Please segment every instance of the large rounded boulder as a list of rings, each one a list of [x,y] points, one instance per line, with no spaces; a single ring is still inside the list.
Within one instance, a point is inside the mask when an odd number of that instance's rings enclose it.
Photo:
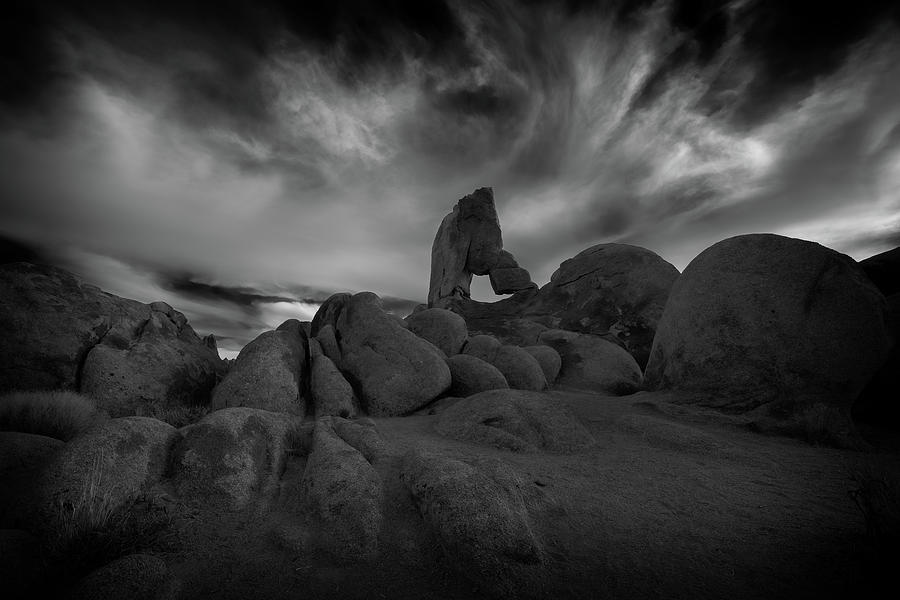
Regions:
[[[468,334],[465,320],[460,316],[448,310],[439,308],[432,308],[416,312],[408,316],[405,320],[410,331],[428,341],[441,350],[448,356],[458,354],[466,342]]]
[[[294,414],[303,414],[304,406],[301,396],[304,386],[304,379],[308,376],[307,357],[307,340],[299,328],[286,328],[264,332],[243,348],[226,376],[213,390],[211,406],[214,410],[230,407],[247,407]]]
[[[471,355],[459,354],[448,358],[447,363],[450,369],[452,382],[450,390],[451,396],[462,397],[467,397],[480,392],[495,389],[508,389],[509,385],[504,376],[497,368],[481,359]]]
[[[608,334],[616,336],[641,366],[646,364],[657,326],[672,287],[679,275],[676,268],[653,252],[644,248],[625,244],[598,244],[563,262],[527,308],[527,314],[552,316],[552,325],[558,328],[599,335]]]
[[[441,350],[403,327],[382,309],[380,298],[371,292],[362,292],[354,295],[345,303],[337,316],[336,336],[340,343],[341,357],[340,367],[358,393],[365,409],[374,416],[395,416],[409,413],[425,405],[448,389],[451,382],[450,372]]]
[[[625,395],[637,392],[641,383],[642,374],[638,363],[628,352],[618,345],[598,336],[562,330],[549,330],[541,334],[540,342],[557,351],[561,359],[561,366],[556,384],[565,387],[587,390],[613,395]]]
[[[816,421],[838,438],[847,433],[849,408],[866,383],[886,359],[891,344],[886,327],[886,304],[883,296],[851,258],[812,242],[768,234],[755,234],[730,238],[708,248],[690,263],[673,288],[657,333],[644,379],[647,388],[691,391],[696,401],[735,413],[758,411],[781,420]]]
[[[510,388],[524,390],[541,391],[547,388],[547,381],[542,368],[540,364],[534,356],[518,346],[504,345],[499,348],[492,363],[503,375],[508,383]]]

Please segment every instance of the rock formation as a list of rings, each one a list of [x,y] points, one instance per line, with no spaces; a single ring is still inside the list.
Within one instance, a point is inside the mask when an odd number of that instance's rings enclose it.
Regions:
[[[364,291],[345,300],[336,315],[335,331],[341,355],[340,368],[354,387],[366,411],[374,416],[395,416],[409,413],[425,405],[450,387],[450,373],[442,352],[430,343],[401,326],[400,322],[383,311],[378,296]],[[320,310],[333,306],[326,303]]]
[[[856,397],[885,360],[891,345],[886,326],[886,305],[884,297],[852,259],[815,243],[765,233],[729,238],[710,247],[695,258],[674,285],[659,326],[644,379],[648,390],[669,389],[693,392],[691,401],[737,413],[751,412],[783,422],[786,427],[816,426],[822,435],[843,439],[850,431],[849,412]]]
[[[428,297],[428,307],[447,308],[453,299],[469,299],[472,275],[489,275],[495,292],[499,294],[535,287],[526,271],[520,268],[511,254],[503,251],[502,237],[491,188],[481,188],[459,200],[451,212],[443,220],[435,237],[432,249],[431,276]]]
[[[653,338],[670,290],[679,273],[675,267],[647,249],[625,244],[598,244],[563,262],[547,284],[539,290],[509,252],[502,250],[502,242],[492,194],[484,188],[462,199],[442,223],[433,246],[428,306],[448,308],[464,317],[470,331],[493,334],[508,344],[533,345],[543,330],[557,328],[603,336],[626,349],[642,367],[646,364]],[[477,302],[469,297],[471,275],[488,273],[495,293],[513,295],[493,303]]]
[[[134,414],[138,407],[150,405],[171,406],[206,404],[213,386],[224,371],[224,365],[218,356],[213,338],[201,339],[192,329],[182,314],[161,301],[149,305],[115,296],[83,283],[62,269],[25,263],[0,265],[0,327],[5,332],[0,347],[0,391],[63,389],[81,391],[95,398],[112,416]]]

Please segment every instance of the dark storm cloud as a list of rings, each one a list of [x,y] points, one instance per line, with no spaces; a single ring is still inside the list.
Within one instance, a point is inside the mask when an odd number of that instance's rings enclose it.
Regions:
[[[433,232],[456,199],[483,185],[494,187],[506,247],[543,283],[561,261],[594,243],[620,241],[647,245],[682,267],[703,247],[730,234],[764,230],[812,238],[860,257],[886,248],[900,232],[900,50],[896,3],[868,1],[836,4],[768,0],[504,1],[159,2],[36,1],[14,3],[2,25],[0,156],[4,164],[0,233],[25,243],[115,293],[147,301],[164,298],[189,315],[197,330],[218,332],[233,353],[242,342],[288,318],[308,318],[331,291],[372,290],[384,296],[385,307],[403,316],[425,297]]]

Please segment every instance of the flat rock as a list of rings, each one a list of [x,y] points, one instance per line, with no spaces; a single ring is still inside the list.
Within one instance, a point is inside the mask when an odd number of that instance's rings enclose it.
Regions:
[[[519,267],[510,267],[506,268],[495,268],[490,271],[489,275],[490,281],[493,291],[497,294],[509,294],[528,289],[538,287],[531,280],[529,272],[523,268]]]
[[[366,411],[374,416],[393,416],[407,414],[423,406],[447,390],[451,384],[450,372],[443,355],[436,347],[400,326],[397,321],[383,311],[378,296],[367,291],[352,296],[338,316],[336,332],[341,344],[342,359],[340,367],[357,392]]]
[[[211,506],[238,509],[248,505],[255,497],[268,494],[277,482],[284,467],[286,435],[292,420],[286,415],[259,409],[236,407],[218,410],[206,416],[199,422],[181,429],[172,450],[171,480],[180,496],[192,502]]]
[[[577,419],[564,407],[556,403],[546,394],[515,390],[494,390],[477,394],[461,400],[446,408],[440,415],[435,429],[442,435],[456,439],[521,452],[533,452],[541,450],[560,453],[577,452],[591,447],[594,443],[593,437]]]
[[[307,340],[298,329],[286,329],[263,332],[243,348],[226,376],[213,390],[211,408],[217,410],[228,407],[246,407],[302,415],[305,409],[301,396],[304,380],[308,376],[307,357]]]
[[[887,357],[891,344],[886,325],[886,300],[853,259],[815,243],[769,234],[735,236],[711,246],[694,259],[676,282],[659,325],[645,377],[646,388],[689,391],[694,402],[735,413],[755,412],[761,425],[779,427],[842,444],[852,435],[849,413],[853,401]]]
[[[621,347],[598,336],[561,330],[549,330],[541,334],[540,341],[557,351],[560,355],[562,364],[557,384],[567,387],[598,392],[611,395],[624,395],[637,392],[641,383],[642,374],[639,366],[633,357]]]
[[[509,385],[504,376],[496,367],[475,356],[464,354],[448,357],[447,362],[450,369],[452,382],[449,394],[462,398],[484,391],[496,389],[508,389]]]

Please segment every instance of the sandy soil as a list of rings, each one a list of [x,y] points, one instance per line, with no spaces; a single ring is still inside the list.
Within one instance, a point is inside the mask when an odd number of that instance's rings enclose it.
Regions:
[[[435,415],[376,420],[377,427],[397,456],[377,463],[385,484],[385,523],[380,541],[381,557],[372,564],[346,564],[308,549],[302,520],[297,511],[297,489],[306,459],[291,456],[276,497],[263,499],[251,509],[230,513],[184,508],[176,519],[177,541],[163,555],[175,575],[182,581],[182,598],[483,598],[484,590],[449,568],[434,537],[426,530],[399,477],[399,454],[415,445],[473,461],[488,456],[504,461],[528,483],[525,493],[535,532],[545,547],[545,564],[532,568],[517,583],[519,596],[555,598],[814,598],[873,597],[881,569],[866,534],[866,524],[850,493],[856,486],[853,473],[874,471],[900,474],[900,459],[895,438],[883,437],[880,451],[860,452],[811,446],[799,441],[747,432],[710,413],[672,406],[647,392],[620,399],[572,392],[551,393],[584,421],[598,441],[595,449],[574,455],[521,454],[448,440],[434,433]]]

